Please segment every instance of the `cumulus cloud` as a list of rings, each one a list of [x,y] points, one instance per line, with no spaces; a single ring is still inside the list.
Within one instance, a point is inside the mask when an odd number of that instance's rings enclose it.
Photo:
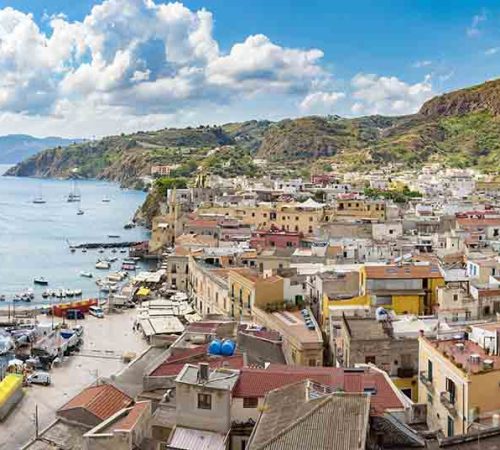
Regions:
[[[36,116],[42,115],[53,116],[58,119],[84,105],[98,112],[106,108],[128,115],[166,115],[204,104],[222,105],[265,94],[303,96],[329,80],[330,76],[320,65],[323,54],[322,50],[289,48],[275,44],[266,36],[259,34],[247,37],[243,42],[235,43],[228,53],[221,52],[213,34],[213,16],[208,10],[192,11],[179,2],[165,4],[154,0],[105,0],[92,8],[83,20],[71,23],[64,14],[43,17],[47,30],[39,28],[32,15],[23,13],[9,7],[0,10],[0,108],[4,111]]]
[[[331,92],[317,91],[308,94],[301,102],[299,106],[300,106],[301,111],[308,113],[321,114],[329,114],[333,112],[333,108],[336,103],[341,99],[345,98],[345,93],[341,92]]]
[[[409,84],[402,81],[395,77],[388,77],[362,73],[356,75],[351,82],[353,90],[353,97],[355,101],[351,109],[354,114],[378,114],[397,115],[408,114],[416,112],[423,103],[434,95],[431,82],[429,75],[421,82],[413,84]]]
[[[158,0],[104,0],[94,6],[82,20],[72,22],[63,14],[42,17],[43,27],[38,26],[33,16],[8,7],[0,10],[0,133],[14,131],[39,132],[46,129],[48,134],[73,135],[105,134],[171,125],[182,125],[258,117],[275,118],[303,113],[328,114],[340,105],[348,104],[347,94],[337,91],[333,75],[322,66],[323,52],[319,49],[293,48],[277,44],[265,35],[255,34],[231,45],[228,51],[222,51],[213,33],[214,17],[205,9],[194,11],[179,3],[164,3]],[[432,92],[429,80],[411,86],[395,78],[359,75],[353,81],[354,111],[398,114],[415,110]]]

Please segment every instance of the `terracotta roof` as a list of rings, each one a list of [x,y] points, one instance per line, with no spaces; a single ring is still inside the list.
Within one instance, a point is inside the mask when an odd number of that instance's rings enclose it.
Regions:
[[[500,226],[500,218],[457,218],[457,223],[462,227],[479,227],[496,226]]]
[[[442,278],[443,276],[438,266],[430,264],[428,265],[404,265],[400,266],[396,265],[366,266],[365,267],[367,279],[404,279],[427,278]]]
[[[88,387],[75,396],[57,411],[66,411],[77,408],[81,408],[85,409],[101,420],[105,420],[120,410],[129,406],[133,403],[133,399],[112,385],[106,384],[104,385]]]
[[[194,219],[192,219],[186,223],[186,227],[190,227],[190,226],[194,227],[209,228],[214,228],[218,226],[218,222],[214,220]]]
[[[136,403],[125,416],[116,422],[113,427],[114,430],[124,430],[128,431],[132,430],[143,413],[151,405],[151,401],[142,401]]]
[[[375,388],[376,392],[371,399],[371,407],[374,414],[381,414],[388,409],[402,409],[403,405],[382,373],[368,370],[361,372],[357,371],[353,372],[342,368],[318,367],[308,367],[277,365],[272,364],[266,369],[242,368],[238,381],[233,392],[233,397],[263,397],[270,391],[286,385],[309,379],[315,382],[343,390],[350,393],[360,393],[366,388]]]

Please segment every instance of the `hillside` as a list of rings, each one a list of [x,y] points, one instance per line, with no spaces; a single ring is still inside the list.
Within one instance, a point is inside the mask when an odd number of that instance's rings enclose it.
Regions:
[[[12,134],[10,135],[0,136],[0,164],[15,164],[45,149],[61,146],[66,146],[74,142],[81,141],[79,140],[67,139],[56,137],[37,138],[29,135],[19,134]]]
[[[221,126],[178,129],[170,128],[152,132],[139,132],[134,134],[108,137],[98,141],[71,145],[65,149],[57,148],[46,150],[22,162],[9,171],[8,175],[52,177],[73,177],[75,167],[79,176],[109,179],[133,187],[138,177],[149,174],[151,164],[181,164],[177,176],[192,176],[199,165],[209,172],[227,176],[243,174],[256,176],[259,172],[252,162],[252,157],[265,158],[279,167],[306,167],[311,163],[319,160],[339,162],[354,168],[367,168],[388,163],[399,163],[405,166],[414,166],[430,161],[440,161],[456,167],[477,166],[486,170],[498,170],[500,165],[500,81],[496,80],[436,97],[425,103],[417,114],[398,117],[373,116],[350,119],[335,116],[288,119],[273,123],[268,121],[252,121],[226,124]]]

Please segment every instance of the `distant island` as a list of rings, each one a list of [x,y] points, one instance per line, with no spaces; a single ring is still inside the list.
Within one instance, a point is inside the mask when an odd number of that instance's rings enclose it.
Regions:
[[[65,147],[74,143],[79,143],[83,141],[82,139],[71,139],[56,137],[51,137],[39,138],[23,134],[8,134],[10,135],[0,136],[0,164],[16,164],[46,149],[56,147]]]

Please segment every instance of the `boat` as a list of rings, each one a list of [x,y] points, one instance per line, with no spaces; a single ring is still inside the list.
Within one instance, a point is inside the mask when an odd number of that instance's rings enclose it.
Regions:
[[[103,261],[98,261],[95,266],[96,269],[100,269],[105,270],[109,269],[111,267],[111,263],[108,261],[101,260]]]
[[[41,188],[41,186],[40,185],[38,191],[37,195],[34,198],[32,202],[35,204],[45,204],[46,202],[42,195]]]
[[[107,203],[111,202],[110,201],[110,200],[106,195],[102,200],[102,202]]]
[[[72,290],[66,289],[65,291],[65,295],[66,297],[70,297],[70,298],[74,296],[74,291]]]
[[[45,286],[49,284],[48,280],[47,280],[43,277],[39,277],[34,279],[34,284],[39,285],[43,285]]]
[[[86,247],[85,249],[84,247],[82,250],[82,253],[86,253],[87,251]]]
[[[77,289],[72,292],[74,292],[74,296],[82,296],[82,289]]]
[[[122,249],[121,248],[120,253],[124,253],[123,254],[127,252],[127,250],[126,249]]]
[[[0,301],[5,301],[6,300],[6,296],[3,294],[1,295],[0,296]]]
[[[104,249],[102,248],[101,248],[97,251],[100,253],[104,253]]]
[[[93,273],[92,272],[88,272],[82,271],[80,272],[80,276],[87,278],[91,278],[93,277]]]
[[[81,198],[81,197],[77,184],[76,180],[73,180],[72,189],[68,195],[67,200],[67,202],[79,202]]]
[[[109,238],[113,238],[117,239],[120,238],[120,235],[113,234],[109,234],[108,237]]]
[[[42,294],[42,298],[46,299],[47,298],[51,295],[51,292],[49,290],[45,290]]]
[[[84,211],[83,210],[79,208],[76,214],[79,215],[84,215]]]
[[[128,223],[124,225],[124,229],[131,229],[135,227],[136,225],[132,222],[128,222]]]
[[[76,251],[76,250],[73,246],[71,249],[70,247],[70,252],[73,253],[77,252]]]
[[[116,261],[117,261],[118,258],[116,257],[111,257],[107,259],[110,263],[112,263]]]

